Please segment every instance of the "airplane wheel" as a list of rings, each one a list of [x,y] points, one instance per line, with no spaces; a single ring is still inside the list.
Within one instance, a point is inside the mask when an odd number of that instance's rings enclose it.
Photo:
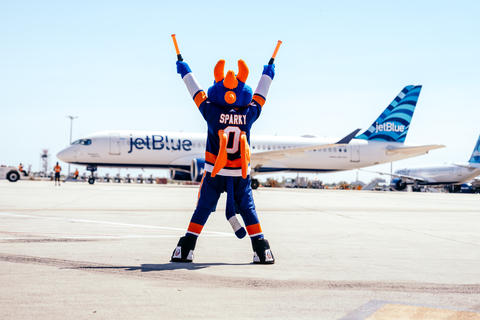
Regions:
[[[254,190],[258,188],[259,187],[259,183],[257,179],[252,179],[251,184],[252,189],[254,189]]]
[[[7,173],[7,178],[10,182],[14,182],[18,181],[20,177],[18,173],[14,171]]]
[[[92,185],[95,183],[95,178],[91,177],[88,179],[88,183]]]

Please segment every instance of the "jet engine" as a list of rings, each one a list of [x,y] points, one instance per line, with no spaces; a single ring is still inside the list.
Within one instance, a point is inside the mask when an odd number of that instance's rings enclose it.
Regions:
[[[400,191],[405,189],[407,185],[407,183],[401,179],[400,178],[396,178],[391,180],[390,187],[395,189],[396,190]]]
[[[170,172],[170,177],[172,180],[183,181],[191,181],[191,176],[189,172],[182,171],[171,169]]]
[[[190,171],[191,181],[198,182],[200,182],[202,178],[204,171],[205,160],[204,159],[196,158],[197,159],[193,159],[192,162]]]

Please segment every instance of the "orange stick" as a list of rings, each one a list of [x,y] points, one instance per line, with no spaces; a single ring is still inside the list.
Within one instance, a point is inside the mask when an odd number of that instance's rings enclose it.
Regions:
[[[176,36],[177,35],[173,34],[171,35],[174,43],[175,48],[177,55],[178,61],[183,61],[182,57],[181,56],[180,52],[176,38]]]
[[[271,59],[270,60],[268,64],[270,65],[274,63],[274,58],[275,60],[276,56],[281,44],[282,44],[282,41],[278,40],[277,44]]]
[[[282,41],[279,40],[277,44],[273,54],[272,57],[274,60],[276,57],[276,56],[281,44],[282,44]]]

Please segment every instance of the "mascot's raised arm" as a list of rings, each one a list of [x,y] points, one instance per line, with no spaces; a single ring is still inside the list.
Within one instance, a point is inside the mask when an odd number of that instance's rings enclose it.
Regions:
[[[265,66],[255,94],[246,83],[249,72],[247,65],[243,60],[238,60],[238,75],[232,71],[224,72],[225,60],[219,60],[214,69],[215,83],[208,90],[208,94],[200,87],[187,63],[183,62],[174,38],[178,56],[177,71],[181,76],[191,96],[208,125],[208,130],[205,157],[205,170],[200,187],[197,205],[192,217],[185,236],[181,237],[171,257],[172,262],[192,262],[194,249],[198,238],[210,214],[215,208],[221,193],[227,192],[226,218],[230,223],[238,238],[242,238],[248,233],[251,239],[254,253],[253,263],[271,264],[275,261],[268,242],[264,237],[255,208],[251,187],[250,170],[250,152],[249,143],[252,124],[258,119],[264,106],[270,85],[275,75],[275,67],[273,60],[281,42],[280,41],[269,64]],[[235,203],[246,227],[246,232],[236,217]]]

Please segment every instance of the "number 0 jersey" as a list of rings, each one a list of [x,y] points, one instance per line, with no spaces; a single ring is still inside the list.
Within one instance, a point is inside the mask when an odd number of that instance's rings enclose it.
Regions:
[[[228,159],[226,166],[218,172],[218,175],[225,176],[238,177],[242,177],[241,166],[240,141],[240,135],[243,130],[246,134],[248,143],[250,144],[250,130],[252,125],[259,117],[263,106],[265,102],[267,93],[272,80],[268,75],[262,75],[259,83],[254,95],[251,103],[245,107],[236,108],[232,107],[218,105],[211,102],[204,91],[199,85],[191,72],[182,77],[192,97],[208,125],[208,132],[206,145],[205,162],[205,171],[212,172],[220,147],[220,142],[218,134],[218,130],[224,130],[227,135],[228,139],[227,149]],[[250,165],[247,172],[250,175]]]

